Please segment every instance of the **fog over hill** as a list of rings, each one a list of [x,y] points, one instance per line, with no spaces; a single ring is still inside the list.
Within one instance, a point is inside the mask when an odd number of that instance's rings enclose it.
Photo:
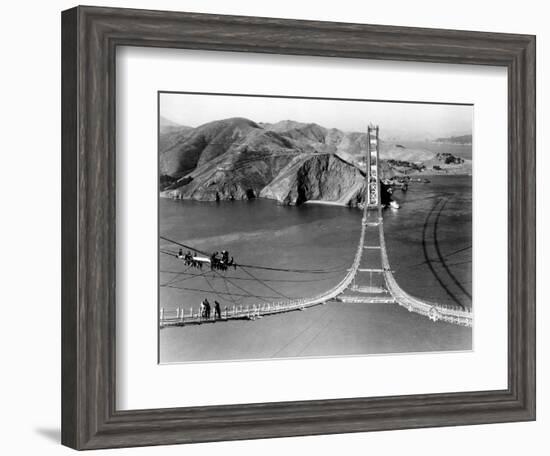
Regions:
[[[329,128],[313,123],[307,123],[285,120],[273,123],[258,123],[244,117],[235,117],[209,122],[195,128],[180,126],[173,122],[161,118],[159,134],[159,165],[162,196],[205,201],[244,199],[260,197],[274,199],[284,204],[300,204],[309,200],[319,200],[348,205],[356,205],[363,201],[364,187],[363,155],[367,144],[367,134],[362,132],[347,132],[334,128]],[[452,169],[456,172],[469,172],[468,163],[450,160],[446,157],[438,157],[435,153],[420,149],[409,149],[401,145],[381,140],[380,151],[382,161],[381,172],[383,178],[425,172],[421,163],[429,163],[434,173],[434,164],[441,164],[440,169]]]

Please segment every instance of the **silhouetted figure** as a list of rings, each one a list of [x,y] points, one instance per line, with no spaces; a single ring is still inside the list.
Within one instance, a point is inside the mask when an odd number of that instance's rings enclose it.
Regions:
[[[184,257],[185,263],[188,267],[190,265],[192,261],[192,257],[190,252],[188,251],[187,250]]]
[[[215,310],[215,318],[217,319],[221,319],[221,308],[219,302],[215,300],[214,302]]]
[[[229,255],[228,251],[224,250],[223,252],[222,250],[222,262],[227,264],[229,261]]]
[[[218,257],[217,259],[218,252],[214,252],[211,256],[210,258],[211,264],[211,269],[218,269]]]
[[[210,319],[211,313],[211,307],[209,301],[206,299],[204,300],[205,304],[205,318]]]

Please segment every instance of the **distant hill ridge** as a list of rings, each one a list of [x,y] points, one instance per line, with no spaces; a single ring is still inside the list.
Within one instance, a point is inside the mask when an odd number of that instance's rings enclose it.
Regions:
[[[441,138],[436,138],[435,142],[445,143],[456,144],[472,145],[472,135],[470,134],[466,134],[468,135],[453,136]]]

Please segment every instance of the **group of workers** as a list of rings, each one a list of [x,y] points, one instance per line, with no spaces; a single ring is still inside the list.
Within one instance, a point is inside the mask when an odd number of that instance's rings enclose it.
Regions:
[[[221,252],[215,251],[210,257],[210,269],[226,271],[231,266],[236,270],[237,265],[233,257],[229,258],[229,253],[225,249]],[[180,247],[177,257],[184,261],[185,265],[195,267],[202,270],[203,264],[204,262],[208,262],[208,258],[204,257],[199,257],[196,253],[192,254],[189,250],[184,254],[182,249]]]
[[[211,314],[212,306],[206,298],[200,303],[200,314],[201,318],[207,319],[211,319]],[[213,305],[214,309],[214,319],[221,319],[221,307],[218,301],[215,300]]]
[[[224,250],[221,253],[216,251],[211,255],[210,260],[211,269],[218,269],[223,271],[227,270],[228,267],[233,266],[235,270],[237,266],[232,256],[230,260],[228,251]]]
[[[201,260],[196,259],[196,254],[197,253],[193,254],[189,251],[188,251],[184,254],[182,249],[180,247],[178,254],[178,258],[183,260],[186,266],[192,266],[197,268],[202,269],[203,264]]]

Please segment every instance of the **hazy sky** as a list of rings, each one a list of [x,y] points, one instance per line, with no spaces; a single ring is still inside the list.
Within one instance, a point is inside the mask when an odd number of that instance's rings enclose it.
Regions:
[[[380,128],[380,136],[384,138],[420,139],[472,133],[473,106],[432,104],[359,101],[322,100],[235,96],[161,93],[160,98],[160,115],[179,124],[195,127],[211,121],[233,117],[244,117],[254,121],[271,123],[283,120],[292,120],[309,123],[313,122],[328,128],[336,128],[346,131],[365,131],[369,123],[379,124]]]

